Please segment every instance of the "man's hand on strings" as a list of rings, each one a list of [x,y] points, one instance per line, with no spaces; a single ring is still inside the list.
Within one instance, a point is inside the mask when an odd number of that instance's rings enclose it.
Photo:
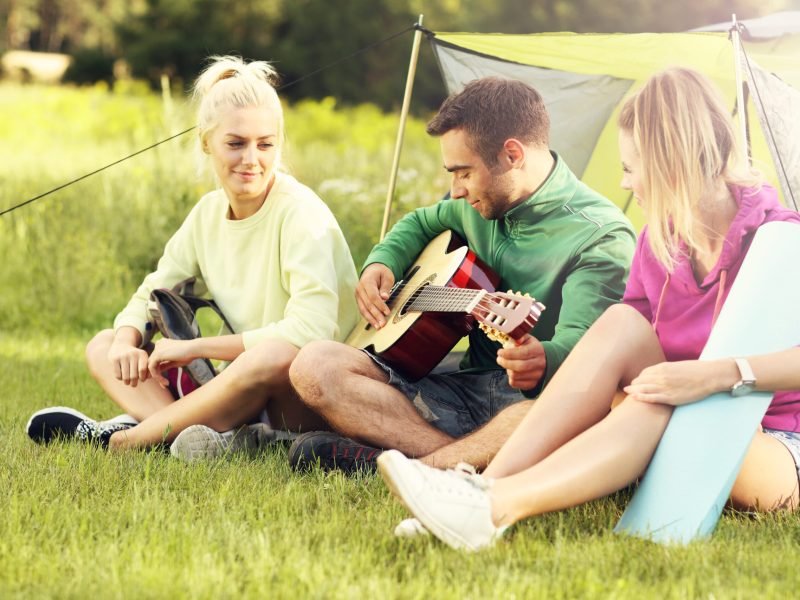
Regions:
[[[374,327],[378,329],[384,326],[386,322],[386,318],[391,312],[389,307],[386,303],[390,295],[390,291],[395,282],[394,274],[387,266],[380,263],[373,263],[364,269],[356,290],[356,298],[361,315]]]

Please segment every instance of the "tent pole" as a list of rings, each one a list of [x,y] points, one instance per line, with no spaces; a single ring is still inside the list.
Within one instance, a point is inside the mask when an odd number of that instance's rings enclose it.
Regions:
[[[423,15],[420,13],[413,40],[411,56],[407,78],[394,154],[391,170],[381,229],[380,240],[384,238],[387,232],[391,206],[394,195],[401,151],[403,142],[405,126],[409,109],[422,35],[422,27]]]
[[[736,14],[732,14],[732,18],[731,39],[733,44],[735,73],[737,93],[737,101],[742,158],[746,159],[749,155],[748,142],[747,137],[746,108],[744,97],[743,80],[741,60],[741,39]]]

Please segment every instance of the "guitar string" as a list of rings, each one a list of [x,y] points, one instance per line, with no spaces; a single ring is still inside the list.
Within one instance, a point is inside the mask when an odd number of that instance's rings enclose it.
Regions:
[[[453,288],[445,286],[433,286],[429,285],[416,289],[410,296],[411,300],[408,304],[408,310],[447,312],[467,312],[466,308],[476,295],[482,291],[468,288]],[[497,313],[500,307],[512,310],[519,306],[520,302],[512,298],[497,298],[487,291],[472,310],[477,319],[496,335],[507,336],[511,333],[505,326],[508,321],[507,317]],[[517,329],[525,325],[533,328],[539,317],[531,312],[518,324]],[[402,283],[395,289],[400,293],[408,284]]]
[[[417,289],[406,299],[401,298],[403,292],[407,286],[407,282],[399,282],[392,294],[406,306],[408,311],[464,312],[476,295],[482,291],[468,288],[455,288],[444,286],[424,286]],[[515,310],[520,304],[512,298],[498,298],[488,291],[479,301],[484,311],[483,318],[489,319],[489,315],[493,315],[492,320],[500,325],[508,319],[497,312],[505,312],[500,307]],[[528,315],[525,321],[531,316],[538,320],[537,316]]]

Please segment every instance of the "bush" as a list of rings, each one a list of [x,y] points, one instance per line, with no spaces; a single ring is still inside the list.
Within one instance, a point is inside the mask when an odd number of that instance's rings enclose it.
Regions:
[[[82,84],[92,84],[100,81],[104,81],[111,85],[114,78],[113,72],[115,60],[114,56],[98,48],[82,48],[72,54],[72,61],[63,76],[63,81],[69,83]]]
[[[194,134],[188,133],[0,218],[0,255],[4,258],[0,273],[0,314],[4,315],[3,329],[34,329],[46,332],[107,328],[146,273],[153,269],[165,244],[192,206],[213,184],[197,179],[193,152]],[[4,142],[0,147],[0,211],[192,126],[192,110],[179,100],[170,108],[163,106],[159,97],[136,86],[76,88],[0,85],[0,130],[4,131]],[[398,118],[367,105],[340,110],[331,100],[285,107],[289,143],[285,156],[290,172],[320,195],[340,221],[358,268],[379,236]],[[436,140],[425,135],[423,122],[412,119],[408,121],[392,222],[411,208],[437,200],[447,187]]]

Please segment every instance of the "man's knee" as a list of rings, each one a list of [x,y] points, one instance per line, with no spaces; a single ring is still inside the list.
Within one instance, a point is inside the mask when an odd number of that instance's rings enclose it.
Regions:
[[[108,361],[108,351],[113,340],[114,335],[114,331],[110,329],[99,331],[88,343],[85,350],[86,361],[91,374],[95,375],[105,366]]]
[[[344,345],[330,341],[316,341],[308,344],[300,350],[289,368],[289,375],[291,383],[303,401],[310,406],[317,406],[322,399],[322,391],[324,387],[328,388],[335,384],[337,372],[341,375],[345,367],[340,356]]]

